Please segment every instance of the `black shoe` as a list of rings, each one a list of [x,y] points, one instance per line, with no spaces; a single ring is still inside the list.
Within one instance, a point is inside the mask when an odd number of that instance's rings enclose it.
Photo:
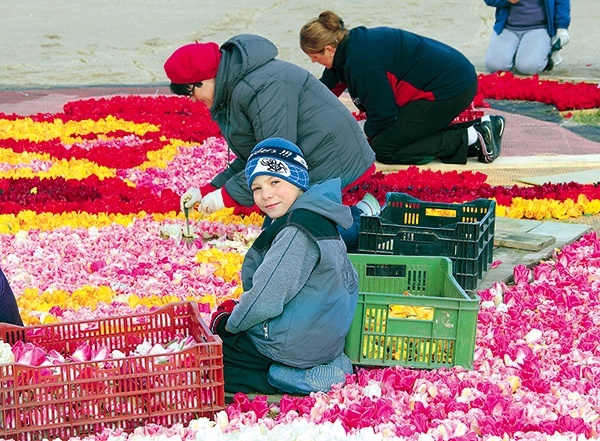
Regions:
[[[498,134],[493,125],[491,120],[485,120],[472,126],[476,129],[478,136],[478,141],[474,144],[474,149],[479,161],[483,163],[491,163],[499,156],[500,150],[500,141],[498,138]],[[502,123],[502,131],[504,125]]]
[[[490,118],[492,125],[494,131],[497,138],[498,144],[498,152],[497,156],[499,156],[501,152],[501,145],[502,139],[506,124],[504,116],[495,115],[491,115]]]
[[[495,131],[498,138],[501,141],[504,132],[505,126],[505,119],[503,116],[497,115],[491,115],[490,117],[491,123],[492,121],[492,126]]]

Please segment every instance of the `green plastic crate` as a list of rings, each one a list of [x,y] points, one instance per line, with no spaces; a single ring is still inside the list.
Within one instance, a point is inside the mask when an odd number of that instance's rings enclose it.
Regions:
[[[357,270],[359,279],[359,298],[356,313],[347,338],[345,352],[353,364],[369,366],[390,366],[399,365],[417,368],[438,368],[459,365],[469,369],[473,367],[474,348],[480,300],[476,293],[467,293],[457,282],[452,273],[452,262],[448,257],[350,254],[350,259]],[[416,310],[422,317],[413,315]]]
[[[407,194],[390,192],[386,197],[386,204],[379,216],[361,216],[358,251],[362,253],[425,256],[447,256],[453,261],[453,274],[460,285],[466,290],[475,290],[493,261],[493,250],[495,227],[495,201],[490,199],[478,199],[460,204],[443,203],[422,201]]]

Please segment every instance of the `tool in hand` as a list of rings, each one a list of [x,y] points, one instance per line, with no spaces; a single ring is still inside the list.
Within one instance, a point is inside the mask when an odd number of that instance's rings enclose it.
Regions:
[[[186,227],[185,231],[182,231],[182,239],[188,246],[192,244],[195,240],[195,236],[191,230],[189,220],[189,208],[184,206],[183,210],[184,212],[186,223]]]
[[[191,236],[190,232],[189,215],[189,209],[188,207],[184,205],[183,209],[186,222],[186,236],[190,237]]]
[[[557,53],[562,47],[561,39],[559,37],[552,45],[550,50],[548,54],[548,61],[544,71],[551,71],[555,66],[559,64],[563,61],[561,56]]]

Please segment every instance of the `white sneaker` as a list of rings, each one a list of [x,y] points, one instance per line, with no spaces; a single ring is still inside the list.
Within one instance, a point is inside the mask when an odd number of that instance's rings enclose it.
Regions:
[[[371,216],[378,216],[381,210],[379,202],[372,194],[366,193],[362,200],[357,203],[356,206],[364,215]]]
[[[553,62],[553,66],[555,67],[561,64],[564,60],[558,51],[554,52],[553,51],[551,58]]]

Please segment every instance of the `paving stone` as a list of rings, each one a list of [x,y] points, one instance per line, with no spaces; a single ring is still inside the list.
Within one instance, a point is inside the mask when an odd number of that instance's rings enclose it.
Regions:
[[[530,234],[518,234],[501,232],[495,234],[494,241],[494,245],[498,247],[513,248],[532,251],[538,251],[555,243],[556,239],[554,236],[528,233]]]

